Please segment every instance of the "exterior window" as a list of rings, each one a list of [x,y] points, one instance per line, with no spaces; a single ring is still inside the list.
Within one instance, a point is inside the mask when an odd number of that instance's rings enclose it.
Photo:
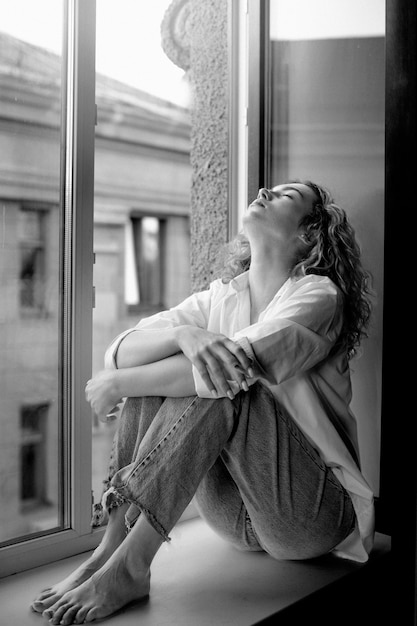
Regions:
[[[19,213],[19,230],[18,235],[20,247],[20,306],[22,312],[29,311],[40,313],[44,310],[45,260],[45,214],[43,211],[28,209],[21,209]]]
[[[189,225],[191,186],[190,150],[191,146],[191,97],[188,80],[183,69],[169,58],[164,50],[169,48],[174,56],[179,20],[175,20],[178,4],[169,0],[159,0],[148,3],[125,0],[99,0],[96,4],[96,84],[97,123],[95,131],[94,174],[94,271],[95,305],[93,313],[92,375],[103,368],[104,353],[111,340],[122,331],[137,324],[140,319],[161,309],[175,306],[190,294],[190,230]],[[111,447],[115,424],[105,424],[92,419],[92,489],[95,503],[99,502]],[[171,25],[166,25],[167,42],[163,50],[161,25],[167,15]]]
[[[21,477],[20,484],[20,496],[23,507],[34,506],[38,506],[46,503],[46,458],[47,442],[46,438],[48,411],[48,405],[37,405],[39,406],[22,407],[21,412],[21,440],[20,473]]]
[[[39,533],[45,535],[57,529],[64,530],[67,526],[67,508],[64,503],[66,487],[64,476],[62,436],[64,421],[63,400],[66,394],[63,387],[64,284],[63,267],[64,251],[60,225],[63,221],[64,206],[60,206],[62,105],[62,77],[61,56],[64,1],[58,0],[52,4],[41,1],[23,0],[18,3],[0,7],[0,115],[2,122],[0,132],[0,150],[2,157],[0,172],[1,241],[0,260],[0,349],[3,357],[0,366],[0,514],[0,542],[6,545],[23,543]],[[48,27],[55,35],[56,52],[38,45],[32,38],[37,36],[38,20],[48,22]],[[6,560],[1,553],[0,570]]]
[[[91,469],[89,461],[91,450],[90,410],[83,393],[86,381],[91,376],[92,240],[93,206],[94,82],[94,3],[77,0],[21,0],[13,4],[0,3],[0,150],[2,157],[0,172],[0,346],[1,355],[0,372],[0,576],[45,563],[79,549],[88,549],[95,542],[91,530]]]

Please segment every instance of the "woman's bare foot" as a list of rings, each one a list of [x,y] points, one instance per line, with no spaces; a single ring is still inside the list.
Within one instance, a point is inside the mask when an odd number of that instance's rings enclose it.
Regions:
[[[125,538],[124,512],[124,506],[112,513],[106,532],[100,544],[89,558],[67,577],[53,586],[42,591],[36,600],[34,600],[31,606],[32,610],[41,613],[54,604],[67,592],[77,587],[87,580],[105,564]]]
[[[150,565],[163,540],[157,531],[149,524],[144,515],[141,515],[131,531],[103,566],[89,578],[77,587],[64,593],[61,598],[44,611],[43,615],[48,618],[52,624],[61,624],[65,625],[89,622],[109,616],[131,602],[140,600],[148,596],[150,587]]]
[[[134,572],[122,559],[115,559],[111,557],[104,566],[78,587],[64,594],[60,600],[42,614],[50,620],[50,624],[78,624],[89,622],[109,616],[133,601],[137,601],[145,598],[149,595],[150,583],[150,569],[142,571],[135,568]]]

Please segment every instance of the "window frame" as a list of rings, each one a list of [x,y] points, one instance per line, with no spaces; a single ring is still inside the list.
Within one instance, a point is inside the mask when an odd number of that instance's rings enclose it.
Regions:
[[[60,463],[64,484],[60,500],[63,505],[62,526],[0,548],[0,578],[94,548],[99,542],[104,530],[91,530],[91,444],[92,440],[91,411],[84,394],[85,383],[91,375],[92,347],[93,265],[94,139],[96,115],[95,96],[95,0],[65,0],[63,26],[60,201],[61,211],[61,286],[61,368],[59,373],[61,421],[59,437],[60,445]]]
[[[391,536],[393,552],[392,567],[402,578],[401,590],[396,597],[396,609],[407,623],[416,623],[417,615],[417,477],[415,455],[417,437],[415,420],[408,420],[412,404],[407,372],[400,365],[404,360],[403,339],[397,331],[400,312],[399,297],[409,291],[409,275],[400,268],[411,266],[404,248],[407,210],[410,205],[410,189],[405,182],[414,180],[416,168],[416,58],[417,8],[414,0],[386,0],[386,34],[385,118],[386,130],[385,153],[385,211],[383,328],[380,481],[379,495],[376,501],[376,531]],[[268,117],[266,93],[263,89],[268,69],[266,46],[267,21],[269,0],[248,0],[248,44],[250,61],[249,72],[260,79],[252,92],[247,122],[250,150],[249,167],[256,171],[248,176],[248,196],[252,197],[259,187],[268,185],[268,170],[266,158],[264,124]],[[401,421],[405,415],[406,425]]]
[[[249,56],[252,60],[248,69],[249,75],[258,76],[258,82],[252,93],[252,104],[249,100],[248,130],[251,152],[249,156],[249,172],[253,167],[254,171],[248,178],[248,197],[255,197],[260,187],[268,187],[271,183],[270,179],[268,126],[270,117],[270,110],[269,78],[270,66],[268,38],[269,24],[269,12],[270,0],[248,0],[249,32],[248,42],[249,50]],[[381,495],[375,498],[377,513],[381,510],[381,514],[377,514],[377,530],[384,529],[388,532],[387,519],[385,514],[386,508],[383,503],[385,492],[382,482],[385,478],[383,466],[387,458],[381,454],[380,465]],[[388,71],[386,77],[387,83],[390,77]],[[389,21],[387,17],[387,30],[389,26]]]

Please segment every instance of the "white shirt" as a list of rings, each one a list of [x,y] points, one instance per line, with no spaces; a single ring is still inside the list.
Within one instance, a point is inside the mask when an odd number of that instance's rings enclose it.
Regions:
[[[328,356],[342,328],[342,295],[330,278],[314,275],[287,280],[254,324],[250,324],[250,302],[248,273],[244,272],[227,284],[218,279],[212,283],[209,289],[192,295],[177,306],[142,320],[135,327],[124,332],[111,343],[105,355],[105,367],[115,367],[115,354],[122,339],[132,331],[165,329],[181,325],[192,325],[223,334],[239,343],[254,363],[255,377],[251,382],[260,379],[284,407],[350,495],[356,513],[357,523],[354,532],[333,550],[337,555],[362,562],[366,561],[373,544],[374,526],[374,508],[372,491],[361,473],[355,460],[358,456],[357,428],[355,418],[349,409],[352,392],[348,362],[345,355]],[[193,366],[196,394],[201,397],[213,397]]]

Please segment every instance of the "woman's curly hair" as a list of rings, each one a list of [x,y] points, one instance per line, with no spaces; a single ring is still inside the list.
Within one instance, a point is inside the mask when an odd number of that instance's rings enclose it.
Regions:
[[[304,245],[300,246],[300,253],[291,273],[292,278],[312,274],[328,276],[340,290],[344,299],[343,326],[335,350],[344,350],[349,358],[355,355],[363,337],[367,336],[367,329],[371,313],[371,302],[370,275],[362,266],[360,249],[355,237],[354,230],[348,221],[345,211],[336,204],[328,190],[310,181],[293,181],[307,186],[314,192],[317,199],[310,214],[303,218],[300,224],[305,230],[301,238]],[[228,282],[236,276],[249,269],[251,260],[250,244],[245,236],[241,233],[228,246],[228,257],[225,262],[222,274],[223,281]]]

